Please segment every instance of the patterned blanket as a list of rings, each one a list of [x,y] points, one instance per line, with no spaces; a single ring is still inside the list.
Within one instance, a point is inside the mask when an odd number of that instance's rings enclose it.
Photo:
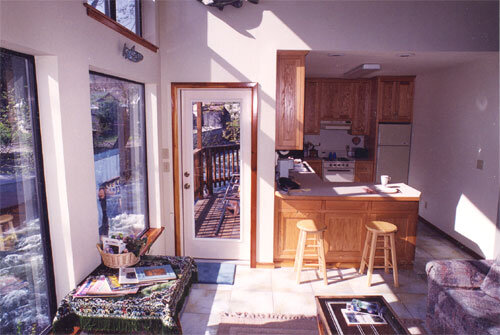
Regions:
[[[178,313],[193,281],[197,281],[197,269],[193,258],[189,257],[165,256],[143,256],[137,266],[150,266],[170,264],[177,275],[177,279],[141,288],[137,294],[118,297],[104,297],[73,298],[76,289],[70,292],[62,301],[53,320],[53,328],[56,333],[72,331],[74,326],[78,326],[85,331],[124,333],[130,334],[135,332],[143,334],[144,332],[168,334],[181,332],[178,326]],[[116,275],[118,271],[101,265],[90,276],[111,275]]]

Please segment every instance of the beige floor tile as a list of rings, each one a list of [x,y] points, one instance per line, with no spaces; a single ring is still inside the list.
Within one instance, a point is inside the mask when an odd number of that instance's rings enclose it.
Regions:
[[[272,290],[275,292],[291,292],[312,293],[312,288],[308,280],[307,271],[303,271],[301,274],[301,279],[303,279],[300,284],[297,284],[296,279],[296,274],[291,267],[283,267],[272,270]]]
[[[416,274],[414,270],[408,270],[404,269],[398,271],[398,275],[399,287],[393,287],[393,274],[391,269],[389,275],[382,271],[380,273],[384,279],[386,283],[390,284],[393,292],[398,293],[426,294],[428,289],[427,284],[421,277]]]
[[[273,295],[271,291],[266,292],[262,292],[241,290],[233,290],[231,296],[230,304],[229,308],[230,312],[237,312],[260,313],[273,313]]]
[[[233,287],[233,285],[217,284],[216,284],[195,283],[194,283],[192,287],[192,288],[197,289],[202,289],[207,290],[218,291],[222,290],[231,291]]]
[[[316,309],[314,297],[313,292],[307,293],[276,292],[273,292],[274,313],[283,314],[287,314],[306,315],[311,316],[316,315]]]
[[[188,313],[184,312],[181,316],[180,320],[183,332],[183,334],[196,335],[209,335],[216,334],[216,329],[215,332],[208,327],[209,314]]]
[[[231,295],[231,291],[224,290],[216,291],[200,289],[192,289],[189,295],[187,304],[185,308],[185,312],[190,313],[205,313],[207,314],[213,312],[217,313],[229,311],[229,304]]]
[[[237,289],[237,290],[260,291],[272,291],[272,273],[273,269],[251,269],[247,266],[242,266],[238,265],[236,270],[235,281],[233,287],[233,291]]]
[[[426,314],[427,294],[418,294],[398,293],[397,295],[402,303],[404,304],[414,319],[415,318],[425,320]]]
[[[356,272],[352,269],[342,269],[343,279],[339,277],[337,269],[329,269],[327,272],[328,281],[328,285],[325,285],[321,274],[316,271],[313,271],[308,274],[311,286],[315,295],[350,295],[355,294],[348,280],[353,278],[353,276],[357,276]]]
[[[368,279],[365,269],[365,274],[352,278],[347,280],[355,294],[386,294],[395,293],[393,283],[392,277],[389,279],[385,279],[383,275],[383,270],[375,270],[372,276],[371,285],[372,286],[368,286]]]

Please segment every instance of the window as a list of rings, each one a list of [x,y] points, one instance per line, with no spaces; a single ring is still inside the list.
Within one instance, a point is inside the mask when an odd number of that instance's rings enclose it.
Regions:
[[[98,10],[136,34],[142,37],[141,24],[141,5],[140,0],[87,0],[88,4]]]
[[[99,218],[99,235],[104,236],[116,233],[139,235],[149,228],[148,215],[145,126],[144,85],[126,80],[91,72],[90,77],[90,86],[91,108],[96,188],[96,199],[98,204]]]
[[[0,48],[0,334],[28,334],[45,332],[50,325],[56,309],[52,260],[46,211],[46,206],[41,147],[40,131],[36,98],[34,60],[32,56],[24,55]]]

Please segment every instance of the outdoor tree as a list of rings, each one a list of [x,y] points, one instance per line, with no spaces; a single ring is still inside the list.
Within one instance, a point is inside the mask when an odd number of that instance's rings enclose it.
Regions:
[[[226,122],[223,133],[223,137],[227,140],[234,143],[240,143],[240,111],[239,104],[225,104],[225,108],[228,112],[230,116],[230,120]]]

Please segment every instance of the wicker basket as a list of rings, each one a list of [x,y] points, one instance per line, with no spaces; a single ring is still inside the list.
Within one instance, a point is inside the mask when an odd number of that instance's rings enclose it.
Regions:
[[[105,253],[101,248],[100,244],[96,244],[97,248],[102,258],[104,265],[111,268],[120,268],[132,266],[138,263],[141,257],[137,257],[131,252],[119,254],[113,254]]]

